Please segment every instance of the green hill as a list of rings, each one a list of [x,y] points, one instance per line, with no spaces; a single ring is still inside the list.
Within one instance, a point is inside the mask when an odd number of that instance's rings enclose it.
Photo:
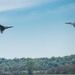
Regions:
[[[37,58],[31,59],[33,58],[18,58],[10,59],[0,58],[0,73],[7,73],[12,72],[10,73],[15,72],[22,72],[29,73],[27,72],[31,71],[35,73],[49,73],[47,74],[51,73],[52,74],[57,73],[57,74],[61,73],[65,74],[70,73],[75,73],[75,54],[73,55],[61,57],[57,57],[45,58]]]

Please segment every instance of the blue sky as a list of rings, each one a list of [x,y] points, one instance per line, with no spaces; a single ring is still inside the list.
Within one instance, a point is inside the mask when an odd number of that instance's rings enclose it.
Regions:
[[[75,28],[73,26],[69,25],[65,25],[65,22],[72,21],[70,22],[74,22],[75,20],[75,1],[73,0],[14,0],[0,0],[0,24],[1,24],[5,26],[10,26],[10,25],[14,26],[14,28],[6,30],[5,30],[3,34],[0,34],[0,58],[18,58],[27,57],[32,58],[47,57],[51,58],[49,57],[55,56],[55,57],[68,55],[75,54]]]

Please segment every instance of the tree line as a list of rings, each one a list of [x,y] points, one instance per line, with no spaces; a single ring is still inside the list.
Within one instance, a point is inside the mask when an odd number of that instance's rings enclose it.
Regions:
[[[21,74],[19,75],[30,73],[28,74],[36,73],[41,74],[39,73],[44,74],[75,74],[75,54],[73,55],[71,55],[62,57],[58,57],[44,58],[33,58],[35,59],[29,58],[18,58],[10,59],[0,58],[0,72],[1,74],[0,75],[3,73],[4,75],[6,73],[8,75],[14,73],[14,75],[17,73],[19,74],[17,75]]]

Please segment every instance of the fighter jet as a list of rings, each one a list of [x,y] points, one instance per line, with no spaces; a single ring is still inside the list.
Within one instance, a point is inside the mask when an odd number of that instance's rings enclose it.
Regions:
[[[67,22],[64,24],[69,24],[75,27],[75,22]]]
[[[0,29],[1,35],[5,29],[12,28],[14,26],[4,26],[0,24]]]

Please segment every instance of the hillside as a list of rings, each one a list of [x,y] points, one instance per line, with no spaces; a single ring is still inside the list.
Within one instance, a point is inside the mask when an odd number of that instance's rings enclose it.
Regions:
[[[49,73],[53,74],[54,73],[59,73],[57,74],[62,73],[75,73],[74,70],[75,72],[75,55],[69,55],[71,56],[58,57],[44,58],[33,58],[35,59],[29,58],[18,58],[10,59],[0,58],[0,72],[18,72],[19,71],[20,72],[25,71],[25,72],[29,70],[31,71],[32,68],[32,71],[35,71],[35,74],[38,70],[38,73]]]

